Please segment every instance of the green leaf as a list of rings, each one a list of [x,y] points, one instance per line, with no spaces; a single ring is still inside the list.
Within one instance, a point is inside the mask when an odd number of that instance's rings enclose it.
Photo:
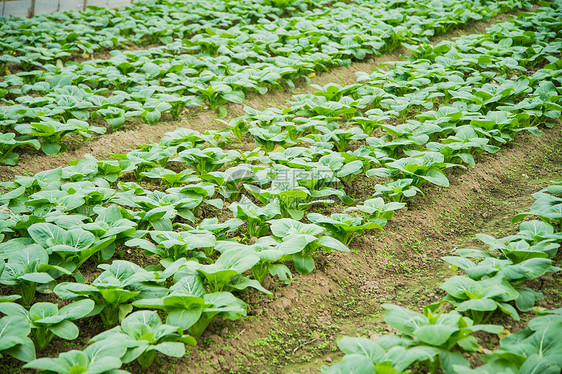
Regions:
[[[259,261],[259,257],[257,255],[253,250],[249,249],[242,250],[233,250],[224,252],[216,261],[214,265],[219,268],[224,269],[232,270],[239,274],[240,274],[252,268]]]
[[[192,326],[200,319],[203,310],[203,306],[199,304],[195,304],[197,305],[192,305],[190,309],[180,309],[180,308],[169,310],[166,320],[167,324],[179,327],[185,330],[189,329]]]
[[[161,117],[161,113],[159,110],[155,109],[151,110],[153,111],[147,111],[146,114],[145,118],[148,124],[153,125],[157,123],[160,119]]]
[[[54,280],[50,275],[46,273],[41,273],[35,272],[33,273],[29,273],[21,275],[18,279],[25,280],[29,282],[37,283],[42,284],[50,282]]]
[[[519,321],[520,319],[519,315],[516,309],[511,305],[507,303],[498,303],[498,306],[501,311],[506,314],[512,317],[515,321]]]
[[[447,342],[447,341],[455,332],[459,331],[459,328],[447,325],[437,324],[433,325],[428,325],[420,326],[415,329],[413,333],[416,339],[418,339],[424,343],[435,346],[440,346]]]
[[[58,324],[53,325],[49,327],[49,330],[53,332],[57,336],[63,339],[68,340],[73,340],[77,338],[79,334],[79,330],[77,326],[73,323],[67,320],[65,320]]]
[[[492,311],[498,309],[498,303],[491,299],[471,299],[458,304],[456,309],[460,312],[468,311],[472,310],[477,311]]]
[[[292,276],[291,272],[287,266],[283,264],[272,264],[268,267],[268,271],[271,275],[276,276],[278,276],[280,280],[284,282],[285,284],[289,284],[292,280]]]
[[[223,106],[220,106],[218,109],[220,118],[224,118],[228,116],[227,108]]]
[[[366,338],[361,338],[343,337],[337,341],[338,347],[346,354],[356,354],[364,356],[369,358],[373,363],[379,362],[383,359],[385,352],[383,348],[378,344],[374,341]]]
[[[309,255],[304,255],[301,253],[297,253],[292,255],[295,270],[301,274],[309,274],[313,270],[315,266],[314,259]]]
[[[420,175],[420,177],[430,182],[439,186],[445,187],[449,187],[449,182],[445,175],[441,172],[433,169],[429,169],[422,175]]]
[[[33,238],[33,240],[44,248],[48,248],[53,245],[60,244],[64,243],[66,236],[66,231],[55,225],[50,223],[36,223],[29,227],[28,230],[29,235]]]
[[[427,324],[427,318],[420,314],[401,307],[393,304],[384,304],[383,307],[386,311],[385,312],[385,320],[390,326],[403,333],[409,335],[413,335],[414,332],[418,325]]]
[[[317,243],[322,246],[328,248],[333,249],[344,252],[349,252],[349,248],[341,242],[338,240],[330,236],[323,236],[318,239]]]
[[[7,351],[6,352],[15,358],[21,361],[25,362],[29,362],[36,359],[36,353],[34,344],[32,340],[26,337],[21,337],[22,342],[21,343]]]
[[[468,361],[462,356],[461,352],[455,351],[453,352],[441,349],[439,352],[439,361],[442,369],[445,374],[455,374],[458,372],[453,368],[456,366],[469,367]]]
[[[243,92],[244,91],[231,91],[233,92],[223,94],[222,96],[225,100],[238,104],[242,104],[244,100],[245,96]]]
[[[164,354],[170,356],[179,358],[182,357],[185,353],[185,346],[183,343],[177,342],[164,342],[154,346],[154,350],[155,349]]]
[[[85,316],[92,311],[95,305],[94,301],[88,299],[84,299],[70,304],[63,307],[59,310],[59,314],[65,317],[70,320],[74,320]]]
[[[544,298],[544,295],[541,293],[524,286],[515,286],[515,288],[519,293],[519,297],[516,302],[517,309],[523,312],[527,312],[531,310],[534,306],[536,302]]]
[[[18,304],[10,302],[4,302],[0,303],[0,313],[2,313],[6,315],[7,316],[18,316],[26,318],[28,317],[28,313],[26,309],[22,306]]]
[[[57,143],[49,143],[45,142],[41,144],[41,150],[47,155],[56,155],[61,149],[61,145]]]
[[[350,373],[359,374],[372,374],[374,373],[395,374],[391,371],[375,371],[375,367],[372,362],[368,357],[362,355],[354,354],[350,354],[343,357],[341,361],[327,370],[322,372],[325,374],[346,374]]]
[[[478,345],[478,340],[473,336],[467,336],[467,337],[460,340],[457,343],[461,348],[468,352],[475,352],[479,350],[481,348],[479,344]]]

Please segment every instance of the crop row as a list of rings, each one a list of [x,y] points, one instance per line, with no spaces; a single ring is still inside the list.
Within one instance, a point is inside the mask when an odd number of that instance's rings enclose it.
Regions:
[[[562,241],[562,179],[533,195],[537,198],[530,212],[517,215],[515,221],[531,215],[541,219],[523,222],[517,234],[502,238],[481,234],[476,236],[488,249],[458,249],[458,256],[447,256],[442,259],[451,264],[452,270],[461,269],[467,274],[452,277],[439,286],[447,294],[442,300],[424,307],[421,314],[393,304],[384,305],[386,322],[401,334],[385,336],[372,340],[366,338],[344,337],[338,341],[339,348],[346,354],[342,361],[331,367],[322,369],[324,374],[371,373],[401,373],[417,364],[422,366],[430,373],[436,373],[440,367],[444,373],[473,374],[500,373],[559,373],[562,369],[562,342],[559,338],[562,331],[562,308],[550,311],[538,309],[538,316],[528,322],[528,327],[502,338],[499,349],[489,352],[483,358],[485,364],[472,369],[462,353],[472,353],[484,350],[473,333],[480,331],[496,334],[503,332],[503,325],[485,324],[497,309],[519,322],[519,312],[530,312],[536,301],[543,299],[543,294],[525,286],[525,282],[562,269],[553,266],[553,259]]]
[[[308,10],[325,6],[327,1],[315,1],[297,0],[283,6],[276,6],[275,2],[259,0],[241,2],[237,1],[225,1],[203,0],[185,2],[175,1],[140,1],[118,10],[101,7],[90,7],[84,12],[71,12],[44,14],[27,19],[23,18],[0,18],[0,50],[2,54],[0,60],[3,64],[10,63],[26,70],[39,67],[44,64],[70,60],[77,53],[89,55],[98,51],[134,45],[167,44],[176,39],[187,39],[199,33],[204,33],[208,30],[225,30],[237,25],[243,25],[299,15]]]
[[[114,129],[120,128],[128,117],[139,117],[151,125],[158,122],[164,112],[177,119],[186,107],[197,107],[205,104],[212,108],[218,108],[222,116],[227,108],[220,106],[228,102],[241,103],[250,92],[266,93],[269,88],[281,89],[284,83],[292,88],[294,79],[306,78],[316,71],[350,63],[352,59],[362,59],[371,54],[378,54],[408,42],[448,30],[452,26],[495,14],[527,3],[523,1],[486,2],[484,6],[472,6],[464,0],[454,0],[446,3],[438,10],[429,7],[434,3],[427,0],[424,4],[411,0],[393,6],[389,12],[384,5],[346,4],[327,12],[249,25],[237,25],[235,30],[209,30],[190,39],[147,50],[119,52],[107,60],[94,60],[66,66],[44,65],[45,69],[8,75],[0,85],[0,96],[7,105],[0,106],[0,149],[3,155],[0,162],[11,165],[17,163],[17,148],[22,147],[34,147],[48,154],[58,153],[64,146],[63,138],[72,135],[85,139],[96,133],[105,133],[106,127],[93,124],[93,119],[101,119]]]
[[[0,195],[1,256],[5,262],[0,283],[13,287],[15,295],[2,297],[6,304],[0,311],[8,315],[0,320],[4,330],[2,351],[36,367],[64,374],[75,365],[105,373],[135,360],[144,368],[150,365],[157,352],[176,357],[183,355],[185,343],[193,343],[215,317],[237,319],[246,313],[246,304],[233,294],[251,288],[268,294],[261,284],[268,275],[290,283],[293,270],[305,275],[315,269],[314,254],[318,251],[346,250],[357,234],[382,227],[426,183],[448,186],[445,168],[474,163],[474,153],[495,151],[521,130],[539,131],[533,126],[553,116],[560,103],[560,66],[550,62],[560,50],[556,35],[562,2],[556,2],[512,21],[494,26],[484,34],[415,49],[416,59],[396,63],[390,71],[378,70],[363,79],[367,82],[344,87],[325,85],[314,95],[300,96],[285,110],[256,111],[248,108],[248,115],[229,123],[235,138],[249,132],[259,147],[247,152],[227,149],[231,138],[228,131],[200,133],[182,128],[166,136],[160,143],[147,145],[111,161],[98,160],[90,156],[66,166],[2,184],[9,191]],[[86,350],[63,353],[56,359],[44,358],[34,361],[36,348],[43,349],[55,335],[63,339],[75,339],[79,332],[72,320],[96,316],[110,329],[92,338]],[[377,196],[328,217],[315,211],[317,207],[337,201],[354,205],[345,184],[364,174],[378,176]],[[155,263],[145,268],[113,257],[126,255],[127,248],[141,248]],[[50,292],[71,303],[59,309],[55,303],[33,303],[36,292]],[[503,310],[514,311],[507,304],[532,294],[519,289],[516,297],[500,304]],[[201,217],[226,206],[222,220]],[[81,274],[95,264],[103,271]],[[164,310],[164,325],[154,310]],[[557,243],[542,251],[553,255]],[[428,61],[418,61],[422,53]]]

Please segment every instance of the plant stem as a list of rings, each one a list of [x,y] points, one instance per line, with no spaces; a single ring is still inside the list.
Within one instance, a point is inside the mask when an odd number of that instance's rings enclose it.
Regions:
[[[52,339],[54,334],[47,329],[45,328],[36,328],[32,330],[33,339],[36,345],[39,350],[44,350]]]
[[[141,367],[145,369],[151,366],[153,363],[156,356],[157,352],[156,350],[149,350],[151,351],[146,351],[140,355],[137,359]]]
[[[30,282],[24,282],[26,283],[22,283],[19,287],[20,289],[20,293],[22,297],[21,299],[21,303],[25,308],[29,308],[34,298],[36,290],[37,284],[38,283]]]

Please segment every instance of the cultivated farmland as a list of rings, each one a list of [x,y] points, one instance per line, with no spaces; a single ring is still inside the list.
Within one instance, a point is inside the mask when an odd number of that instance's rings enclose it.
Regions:
[[[141,1],[119,10],[92,7],[84,12],[56,13],[29,18],[0,18],[0,314],[0,367],[2,372],[91,373],[292,373],[299,372],[348,373],[560,373],[562,321],[558,247],[562,244],[562,37],[562,2],[447,0],[262,1],[199,0],[186,2]]]

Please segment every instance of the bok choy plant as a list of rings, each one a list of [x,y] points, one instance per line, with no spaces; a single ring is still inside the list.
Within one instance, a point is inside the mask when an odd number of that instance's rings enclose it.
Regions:
[[[141,368],[146,369],[152,366],[158,352],[168,356],[178,358],[185,355],[185,344],[196,344],[195,339],[188,335],[184,335],[181,328],[163,324],[157,312],[153,311],[139,311],[131,314],[124,318],[120,325],[94,336],[90,341],[91,343],[102,342],[109,344],[116,342],[128,349],[125,354],[121,359],[122,363],[126,364],[136,360],[140,364]]]
[[[76,300],[89,299],[95,302],[95,306],[90,315],[99,314],[104,325],[108,327],[115,326],[127,316],[133,309],[132,301],[139,299],[166,294],[168,290],[158,285],[166,279],[157,279],[155,273],[147,271],[132,263],[120,260],[114,260],[111,265],[107,264],[98,265],[105,270],[93,281],[91,285],[65,282],[57,284],[53,290],[56,295],[65,300]]]
[[[56,304],[42,302],[33,304],[28,311],[18,304],[12,303],[0,303],[0,312],[8,316],[20,316],[26,318],[31,328],[33,339],[36,347],[40,350],[44,350],[55,335],[66,340],[73,340],[77,338],[79,333],[79,329],[72,321],[83,317],[89,314],[94,308],[94,302],[90,300],[81,300],[74,303],[69,304],[59,309]]]
[[[283,251],[287,250],[292,256],[293,263],[296,271],[302,274],[308,274],[314,269],[315,263],[312,255],[316,249],[320,249],[327,251],[335,250],[347,252],[349,250],[345,244],[333,237],[325,234],[326,229],[316,224],[307,224],[288,218],[269,220],[271,232],[281,243],[278,249]]]

